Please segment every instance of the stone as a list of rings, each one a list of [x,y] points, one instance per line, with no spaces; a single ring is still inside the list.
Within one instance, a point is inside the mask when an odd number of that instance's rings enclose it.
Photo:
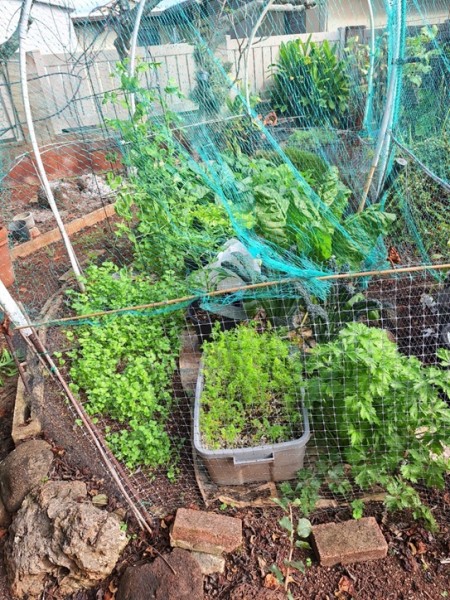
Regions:
[[[11,453],[6,458],[0,465],[0,495],[8,512],[13,513],[19,509],[23,500],[32,489],[44,481],[48,476],[53,460],[53,454],[48,443],[42,440],[31,440],[21,444]]]
[[[254,586],[246,583],[239,585],[231,591],[230,600],[285,600],[286,596],[285,592],[281,590],[271,590]]]
[[[232,552],[242,545],[242,521],[239,519],[223,515],[207,512],[181,508],[177,512],[170,535],[171,545],[177,547],[195,551],[219,555],[223,552]]]
[[[312,530],[314,547],[322,566],[329,567],[339,563],[344,564],[380,559],[386,557],[388,549],[388,545],[374,517],[368,517],[357,520],[352,520],[340,523],[328,523],[314,526]]]
[[[14,517],[9,531],[10,535],[5,545],[5,566],[13,595],[20,599],[35,600],[41,597],[48,577],[58,581],[61,596],[72,594],[83,588],[92,588],[112,572],[122,551],[127,543],[126,533],[121,530],[119,521],[116,516],[93,506],[87,497],[86,485],[82,482],[49,481],[33,491],[25,498],[19,511]]]
[[[6,509],[1,499],[0,497],[0,529],[8,528],[11,522],[11,516],[9,512]]]
[[[154,562],[134,567],[129,567],[121,579],[116,595],[116,600],[203,600],[203,578],[198,564],[189,552],[176,548],[170,555],[165,555],[164,559],[174,568],[175,574],[160,556]]]
[[[11,436],[16,446],[21,442],[27,439],[36,437],[41,434],[42,428],[40,421],[35,414],[31,405],[31,400],[27,394],[22,379],[19,377],[18,379]]]
[[[207,576],[216,573],[223,574],[225,570],[225,560],[223,557],[211,554],[200,552],[196,552],[191,552],[192,557],[196,560],[200,568],[203,575]]]

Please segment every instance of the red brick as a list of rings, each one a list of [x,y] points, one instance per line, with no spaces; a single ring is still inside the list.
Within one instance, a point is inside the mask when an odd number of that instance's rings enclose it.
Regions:
[[[339,563],[347,564],[384,558],[387,554],[388,545],[376,521],[373,517],[339,523],[330,523],[314,526],[312,529],[314,546],[322,566],[329,567]]]
[[[242,545],[242,521],[235,518],[208,512],[199,511],[188,509],[178,509],[171,533],[171,546],[218,555],[224,552],[232,552]]]

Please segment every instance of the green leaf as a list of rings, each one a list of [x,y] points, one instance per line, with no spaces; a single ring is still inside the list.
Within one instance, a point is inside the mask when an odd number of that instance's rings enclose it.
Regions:
[[[286,517],[283,517],[278,521],[279,525],[290,533],[294,532],[293,531],[293,525],[289,517],[285,516]]]
[[[272,564],[269,570],[274,574],[277,580],[280,584],[283,584],[284,582],[284,578],[283,574],[279,568],[276,564]]]
[[[311,549],[311,545],[307,542],[303,540],[298,540],[295,542],[295,546],[300,549],[309,550]]]
[[[285,565],[295,569],[299,571],[304,574],[305,574],[306,570],[305,563],[302,561],[291,561],[285,560],[284,563]]]
[[[307,538],[310,536],[312,529],[311,523],[308,519],[304,518],[300,518],[297,525],[297,533],[299,537],[303,538]]]
[[[352,514],[353,518],[357,520],[362,518],[364,511],[364,503],[361,499],[357,499],[353,501],[352,501],[351,505],[352,509]]]

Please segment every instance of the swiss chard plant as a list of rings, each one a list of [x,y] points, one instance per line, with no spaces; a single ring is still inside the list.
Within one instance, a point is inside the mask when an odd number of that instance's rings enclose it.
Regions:
[[[338,171],[334,166],[321,174],[308,172],[300,179],[288,164],[276,164],[264,158],[249,159],[241,156],[233,162],[233,169],[239,184],[239,190],[247,205],[252,206],[255,223],[254,230],[270,243],[319,263],[324,263],[335,256],[341,265],[346,264],[351,268],[357,269],[375,247],[378,237],[385,234],[395,219],[396,215],[382,211],[378,205],[369,206],[362,213],[349,213],[350,190],[341,182]]]
[[[445,454],[450,428],[450,408],[444,398],[450,394],[450,355],[448,351],[440,350],[441,367],[423,365],[418,359],[400,354],[395,343],[389,340],[385,331],[358,323],[352,323],[343,328],[334,341],[316,346],[312,351],[307,363],[308,378],[306,382],[307,400],[316,434],[322,433],[328,449],[333,449],[351,468],[351,476],[361,489],[366,490],[376,485],[384,486],[388,493],[386,503],[389,508],[411,508],[415,517],[424,519],[432,528],[435,524],[432,513],[422,502],[412,484],[421,483],[430,487],[443,488],[445,475],[450,466]]]
[[[256,326],[243,325],[229,331],[215,333],[214,341],[203,343],[203,359],[204,387],[201,398],[200,427],[204,444],[210,449],[235,448],[281,442],[299,437],[302,427],[301,394],[301,361],[298,355],[292,354],[288,341],[283,339],[273,330],[258,332]]]

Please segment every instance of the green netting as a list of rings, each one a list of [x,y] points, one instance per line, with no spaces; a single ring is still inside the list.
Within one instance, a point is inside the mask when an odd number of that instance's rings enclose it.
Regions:
[[[192,478],[192,465],[188,459],[190,407],[179,380],[180,331],[193,346],[215,336],[211,331],[247,327],[282,338],[283,360],[302,365],[302,377],[287,394],[286,406],[308,404],[313,434],[308,459],[312,471],[322,460],[353,465],[346,484],[330,493],[351,499],[379,482],[397,500],[405,493],[416,513],[431,521],[409,484],[445,485],[444,451],[448,432],[448,307],[444,264],[450,262],[450,226],[448,222],[450,126],[450,32],[446,2],[394,0],[360,2],[295,0],[117,1],[99,6],[78,1],[68,36],[55,33],[51,52],[44,52],[38,12],[28,34],[41,55],[28,57],[32,115],[47,174],[65,223],[116,202],[103,224],[71,234],[88,293],[77,293],[76,281],[54,314],[42,310],[47,299],[67,285],[69,264],[62,243],[50,243],[27,255],[21,237],[10,236],[15,255],[16,285],[11,289],[34,323],[49,328],[51,349],[62,353],[72,385],[119,458],[132,470],[143,464],[152,477],[175,476],[179,467]],[[20,91],[18,61],[14,49],[0,63],[7,76],[0,80],[3,112],[16,123],[3,129],[16,132],[15,144],[8,143],[8,168],[2,176],[3,220],[28,209],[31,196],[42,232],[54,224],[29,150]],[[439,457],[422,478],[418,472],[432,452]],[[427,265],[416,277],[396,268]],[[375,467],[364,477],[364,464],[373,460]],[[52,9],[61,26],[66,17]],[[252,364],[243,347],[243,364]],[[380,273],[392,269],[387,280]]]

